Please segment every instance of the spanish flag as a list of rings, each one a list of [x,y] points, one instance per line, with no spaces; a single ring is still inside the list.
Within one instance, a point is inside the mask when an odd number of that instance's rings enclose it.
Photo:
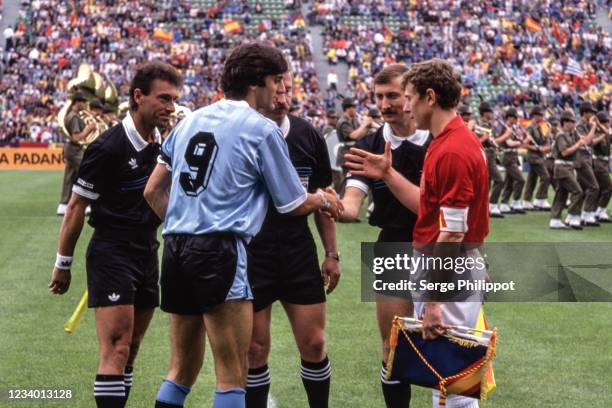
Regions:
[[[542,31],[542,27],[540,24],[530,17],[527,17],[525,21],[525,26],[529,31],[534,32],[540,32]]]
[[[153,38],[153,39],[165,42],[172,42],[173,40],[173,36],[171,32],[163,30],[164,29],[158,28],[154,31]]]
[[[231,20],[226,20],[224,24],[224,28],[225,32],[230,33],[238,33],[242,32],[242,29],[240,25],[237,21],[233,20],[229,19]]]

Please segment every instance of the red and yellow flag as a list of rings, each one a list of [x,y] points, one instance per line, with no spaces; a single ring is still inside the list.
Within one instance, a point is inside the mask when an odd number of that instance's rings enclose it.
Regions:
[[[234,20],[226,20],[224,24],[224,28],[225,32],[230,33],[238,33],[242,32],[242,28],[238,22]]]
[[[531,17],[527,17],[525,21],[525,26],[529,31],[534,32],[541,32],[542,30],[542,26],[532,18]]]
[[[173,40],[173,36],[171,32],[163,30],[164,29],[158,28],[154,31],[153,38],[153,39],[162,41],[167,42],[172,42]]]
[[[563,44],[566,42],[567,37],[565,32],[561,30],[557,22],[553,20],[552,24],[553,28],[552,33],[558,43]]]

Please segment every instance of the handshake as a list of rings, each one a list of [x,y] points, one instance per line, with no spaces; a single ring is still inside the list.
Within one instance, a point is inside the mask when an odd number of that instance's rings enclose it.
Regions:
[[[344,208],[339,196],[333,188],[328,187],[324,190],[320,189],[317,190],[316,194],[320,197],[322,205],[320,211],[324,213],[331,218],[338,220],[342,215],[344,211]]]

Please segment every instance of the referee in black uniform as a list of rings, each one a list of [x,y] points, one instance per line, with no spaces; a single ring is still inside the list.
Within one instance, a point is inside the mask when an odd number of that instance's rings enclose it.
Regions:
[[[386,143],[391,144],[392,167],[413,183],[419,185],[425,154],[431,139],[429,132],[416,129],[416,124],[410,114],[404,112],[405,99],[402,78],[407,69],[403,64],[393,64],[381,70],[374,79],[374,93],[377,107],[381,112],[386,123],[376,131],[359,140],[355,147],[377,154],[384,153]],[[365,177],[348,175],[345,191],[342,201],[345,211],[340,221],[351,222],[357,218],[365,197],[371,192],[374,204],[374,208],[369,218],[369,224],[381,228],[377,243],[398,242],[411,242],[413,229],[416,222],[417,216],[398,201],[382,180],[373,180]],[[382,358],[381,381],[383,393],[387,407],[409,407],[411,395],[410,384],[404,384],[397,381],[389,381],[385,379],[386,367],[389,351],[389,337],[393,316],[412,316],[413,310],[411,298],[399,297],[397,293],[377,293],[376,300],[377,317],[382,343]],[[407,277],[385,273],[384,278],[389,281],[398,281]]]
[[[86,253],[87,284],[90,308],[95,308],[96,328],[99,344],[99,362],[94,387],[95,402],[99,408],[125,407],[132,381],[132,367],[140,344],[159,301],[158,287],[157,228],[161,222],[148,205],[143,196],[145,185],[157,162],[161,139],[156,127],[167,126],[182,81],[179,73],[171,66],[161,62],[151,62],[142,66],[137,70],[130,87],[130,111],[122,122],[106,131],[86,150],[60,231],[59,248],[49,287],[52,293],[63,294],[68,290],[70,283],[72,258],[77,241],[83,227],[85,208],[91,204],[92,211],[89,223],[95,229]]]
[[[301,376],[310,407],[328,407],[331,367],[326,352],[325,327],[325,285],[329,295],[337,285],[340,275],[335,222],[322,213],[315,213],[315,222],[325,251],[325,258],[320,268],[315,243],[309,227],[307,216],[291,216],[279,214],[271,204],[261,229],[248,246],[248,276],[252,286],[254,311],[253,332],[249,354],[246,402],[247,408],[266,408],[271,379],[267,364],[271,341],[270,334],[271,304],[280,299],[290,321],[301,358]],[[288,114],[291,99],[292,81],[291,73],[287,72],[283,77],[286,93],[277,95],[275,111],[261,112],[279,125],[287,143],[290,158],[305,189],[310,192],[328,188],[332,182],[332,176],[327,147],[324,139],[309,122]]]

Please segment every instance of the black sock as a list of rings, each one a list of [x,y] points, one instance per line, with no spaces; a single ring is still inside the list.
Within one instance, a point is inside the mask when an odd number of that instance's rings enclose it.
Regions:
[[[156,399],[154,408],[183,408],[183,405],[178,405],[157,401]]]
[[[267,364],[262,367],[250,369],[248,371],[246,394],[246,408],[267,408],[268,397],[271,380],[268,366]]]
[[[302,359],[301,362],[301,373],[302,381],[306,391],[310,408],[327,408],[328,406],[329,395],[331,376],[331,367],[329,359],[326,356],[321,362],[315,363],[308,362]]]
[[[410,406],[411,394],[411,388],[410,384],[401,383],[401,382],[393,380],[389,381],[384,378],[387,372],[385,363],[383,361],[381,372],[381,382],[383,394],[387,408],[407,408]]]
[[[94,395],[97,407],[100,408],[123,408],[125,405],[125,388],[123,375],[109,375],[97,374],[95,379],[94,388]]]
[[[133,367],[131,366],[126,366],[124,372],[125,397],[126,402],[128,400],[133,381]]]

